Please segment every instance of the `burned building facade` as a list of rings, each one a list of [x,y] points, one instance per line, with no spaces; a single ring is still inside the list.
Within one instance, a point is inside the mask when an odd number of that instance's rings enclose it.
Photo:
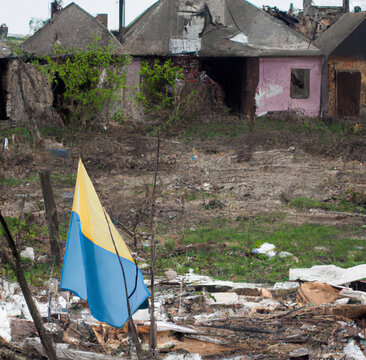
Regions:
[[[176,62],[190,64],[185,70],[187,84],[193,81],[199,86],[201,79],[207,77],[221,87],[226,105],[237,112],[251,116],[264,114],[268,112],[293,110],[307,116],[318,116],[320,108],[320,75],[322,62],[319,49],[303,36],[290,28],[282,22],[246,1],[232,0],[197,0],[188,2],[180,0],[161,0],[155,4],[126,29],[122,42],[124,50],[136,58],[173,58]]]
[[[319,36],[315,43],[320,48],[325,57],[324,65],[322,73],[322,89],[323,115],[332,117],[359,116],[361,108],[366,106],[366,51],[361,45],[366,34],[366,12],[360,12],[358,13],[348,13],[342,16],[343,17],[324,33]]]

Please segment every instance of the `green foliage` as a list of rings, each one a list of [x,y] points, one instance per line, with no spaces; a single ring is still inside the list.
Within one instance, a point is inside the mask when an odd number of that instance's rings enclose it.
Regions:
[[[116,92],[124,86],[125,82],[125,69],[131,59],[127,56],[116,56],[114,48],[110,45],[102,47],[98,45],[100,39],[96,37],[94,41],[83,50],[75,49],[65,49],[55,46],[55,57],[46,56],[42,60],[43,65],[38,61],[33,62],[45,73],[50,76],[50,82],[57,84],[60,80],[64,83],[65,87],[64,97],[67,102],[66,109],[72,122],[86,126],[96,122],[104,122],[109,120],[109,108],[112,101],[117,101]]]
[[[22,126],[15,126],[17,127],[8,128],[1,131],[0,132],[0,139],[4,138],[8,138],[10,143],[11,143],[12,139],[13,134],[17,140],[22,143],[26,143],[30,145],[33,143],[33,136],[31,132],[26,127]]]
[[[26,185],[27,183],[31,183],[39,181],[39,177],[36,175],[34,175],[29,177],[23,178],[15,178],[11,177],[7,178],[7,177],[0,179],[0,185],[15,186]]]
[[[319,201],[311,198],[304,197],[300,197],[293,200],[289,203],[290,206],[299,209],[307,209],[316,208],[330,211],[347,212],[365,212],[366,196],[360,193],[350,190],[343,192],[340,198],[330,202]]]
[[[162,62],[156,59],[152,65],[146,60],[141,63],[141,67],[140,74],[142,79],[141,86],[141,91],[137,93],[137,101],[143,105],[145,112],[150,118],[152,120],[156,121],[156,119],[160,120],[160,128],[165,129],[170,126],[179,118],[179,108],[181,104],[177,104],[176,83],[176,79],[183,79],[183,69],[174,65],[173,61],[170,58],[169,60]],[[192,94],[185,100],[189,101]]]
[[[29,21],[29,23],[28,24],[31,32],[34,33],[36,32],[44,26],[48,21],[48,19],[42,19],[34,17],[32,17]]]

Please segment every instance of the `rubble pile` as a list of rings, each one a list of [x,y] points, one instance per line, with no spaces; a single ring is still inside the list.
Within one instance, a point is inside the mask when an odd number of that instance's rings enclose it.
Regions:
[[[183,276],[178,276],[171,271],[167,277],[158,280],[156,286],[156,308],[158,349],[160,358],[175,359],[361,359],[366,359],[366,305],[363,301],[365,283],[357,281],[359,291],[345,286],[332,285],[315,281],[309,282],[293,281],[278,283],[269,287],[261,284],[241,283],[214,280],[210,277],[197,275],[192,272]],[[57,347],[57,354],[60,359],[93,359],[134,358],[134,352],[127,325],[120,329],[96,321],[90,314],[87,304],[66,292],[57,293],[54,285],[51,293],[44,291],[35,296],[41,313]],[[27,354],[32,353],[33,358],[41,358],[43,353],[37,334],[17,285],[3,280],[1,284],[0,317],[0,335],[1,339],[0,356],[5,358],[9,352],[17,353],[18,358],[29,358]],[[139,310],[134,317],[144,350],[148,349],[150,322],[149,310]]]

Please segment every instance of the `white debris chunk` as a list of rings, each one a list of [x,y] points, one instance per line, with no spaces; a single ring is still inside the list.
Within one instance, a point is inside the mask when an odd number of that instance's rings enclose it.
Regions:
[[[353,340],[348,343],[348,344],[344,349],[344,353],[346,354],[347,358],[347,359],[358,360],[366,360],[366,358],[365,356],[359,347],[355,344]]]
[[[269,258],[273,258],[277,254],[275,245],[271,244],[266,242],[267,243],[264,243],[258,248],[252,250],[252,253],[259,254],[263,254],[269,257]]]
[[[20,257],[23,258],[27,258],[33,260],[35,259],[34,250],[32,247],[26,247],[22,252],[21,250]]]
[[[341,285],[366,278],[366,264],[356,266],[346,269],[341,268],[334,265],[316,265],[309,268],[289,269],[289,279],[292,280],[315,281],[337,285]]]
[[[4,339],[5,341],[10,342],[11,340],[11,332],[10,321],[8,317],[7,311],[5,309],[1,308],[1,304],[0,307],[0,337]]]
[[[245,34],[241,33],[240,33],[235,36],[229,39],[232,41],[239,43],[243,45],[246,45],[248,42],[248,38]]]

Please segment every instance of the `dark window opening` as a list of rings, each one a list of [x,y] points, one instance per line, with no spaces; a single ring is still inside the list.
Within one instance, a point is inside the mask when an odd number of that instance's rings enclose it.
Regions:
[[[53,100],[53,107],[56,108],[61,108],[63,105],[64,101],[64,97],[63,95],[66,90],[66,89],[64,81],[60,78],[58,74],[56,74],[56,78],[54,80],[52,84]]]
[[[305,99],[309,97],[310,93],[310,88],[309,84],[310,76],[310,70],[308,69],[291,69],[291,82],[290,97],[294,99]]]
[[[7,102],[7,93],[5,87],[5,79],[4,81],[7,71],[7,63],[5,62],[0,62],[0,120],[8,120],[6,108]]]
[[[233,112],[243,112],[243,105],[246,80],[246,58],[207,58],[202,60],[201,66],[201,70],[206,71],[207,75],[221,86],[225,95],[225,105]]]

